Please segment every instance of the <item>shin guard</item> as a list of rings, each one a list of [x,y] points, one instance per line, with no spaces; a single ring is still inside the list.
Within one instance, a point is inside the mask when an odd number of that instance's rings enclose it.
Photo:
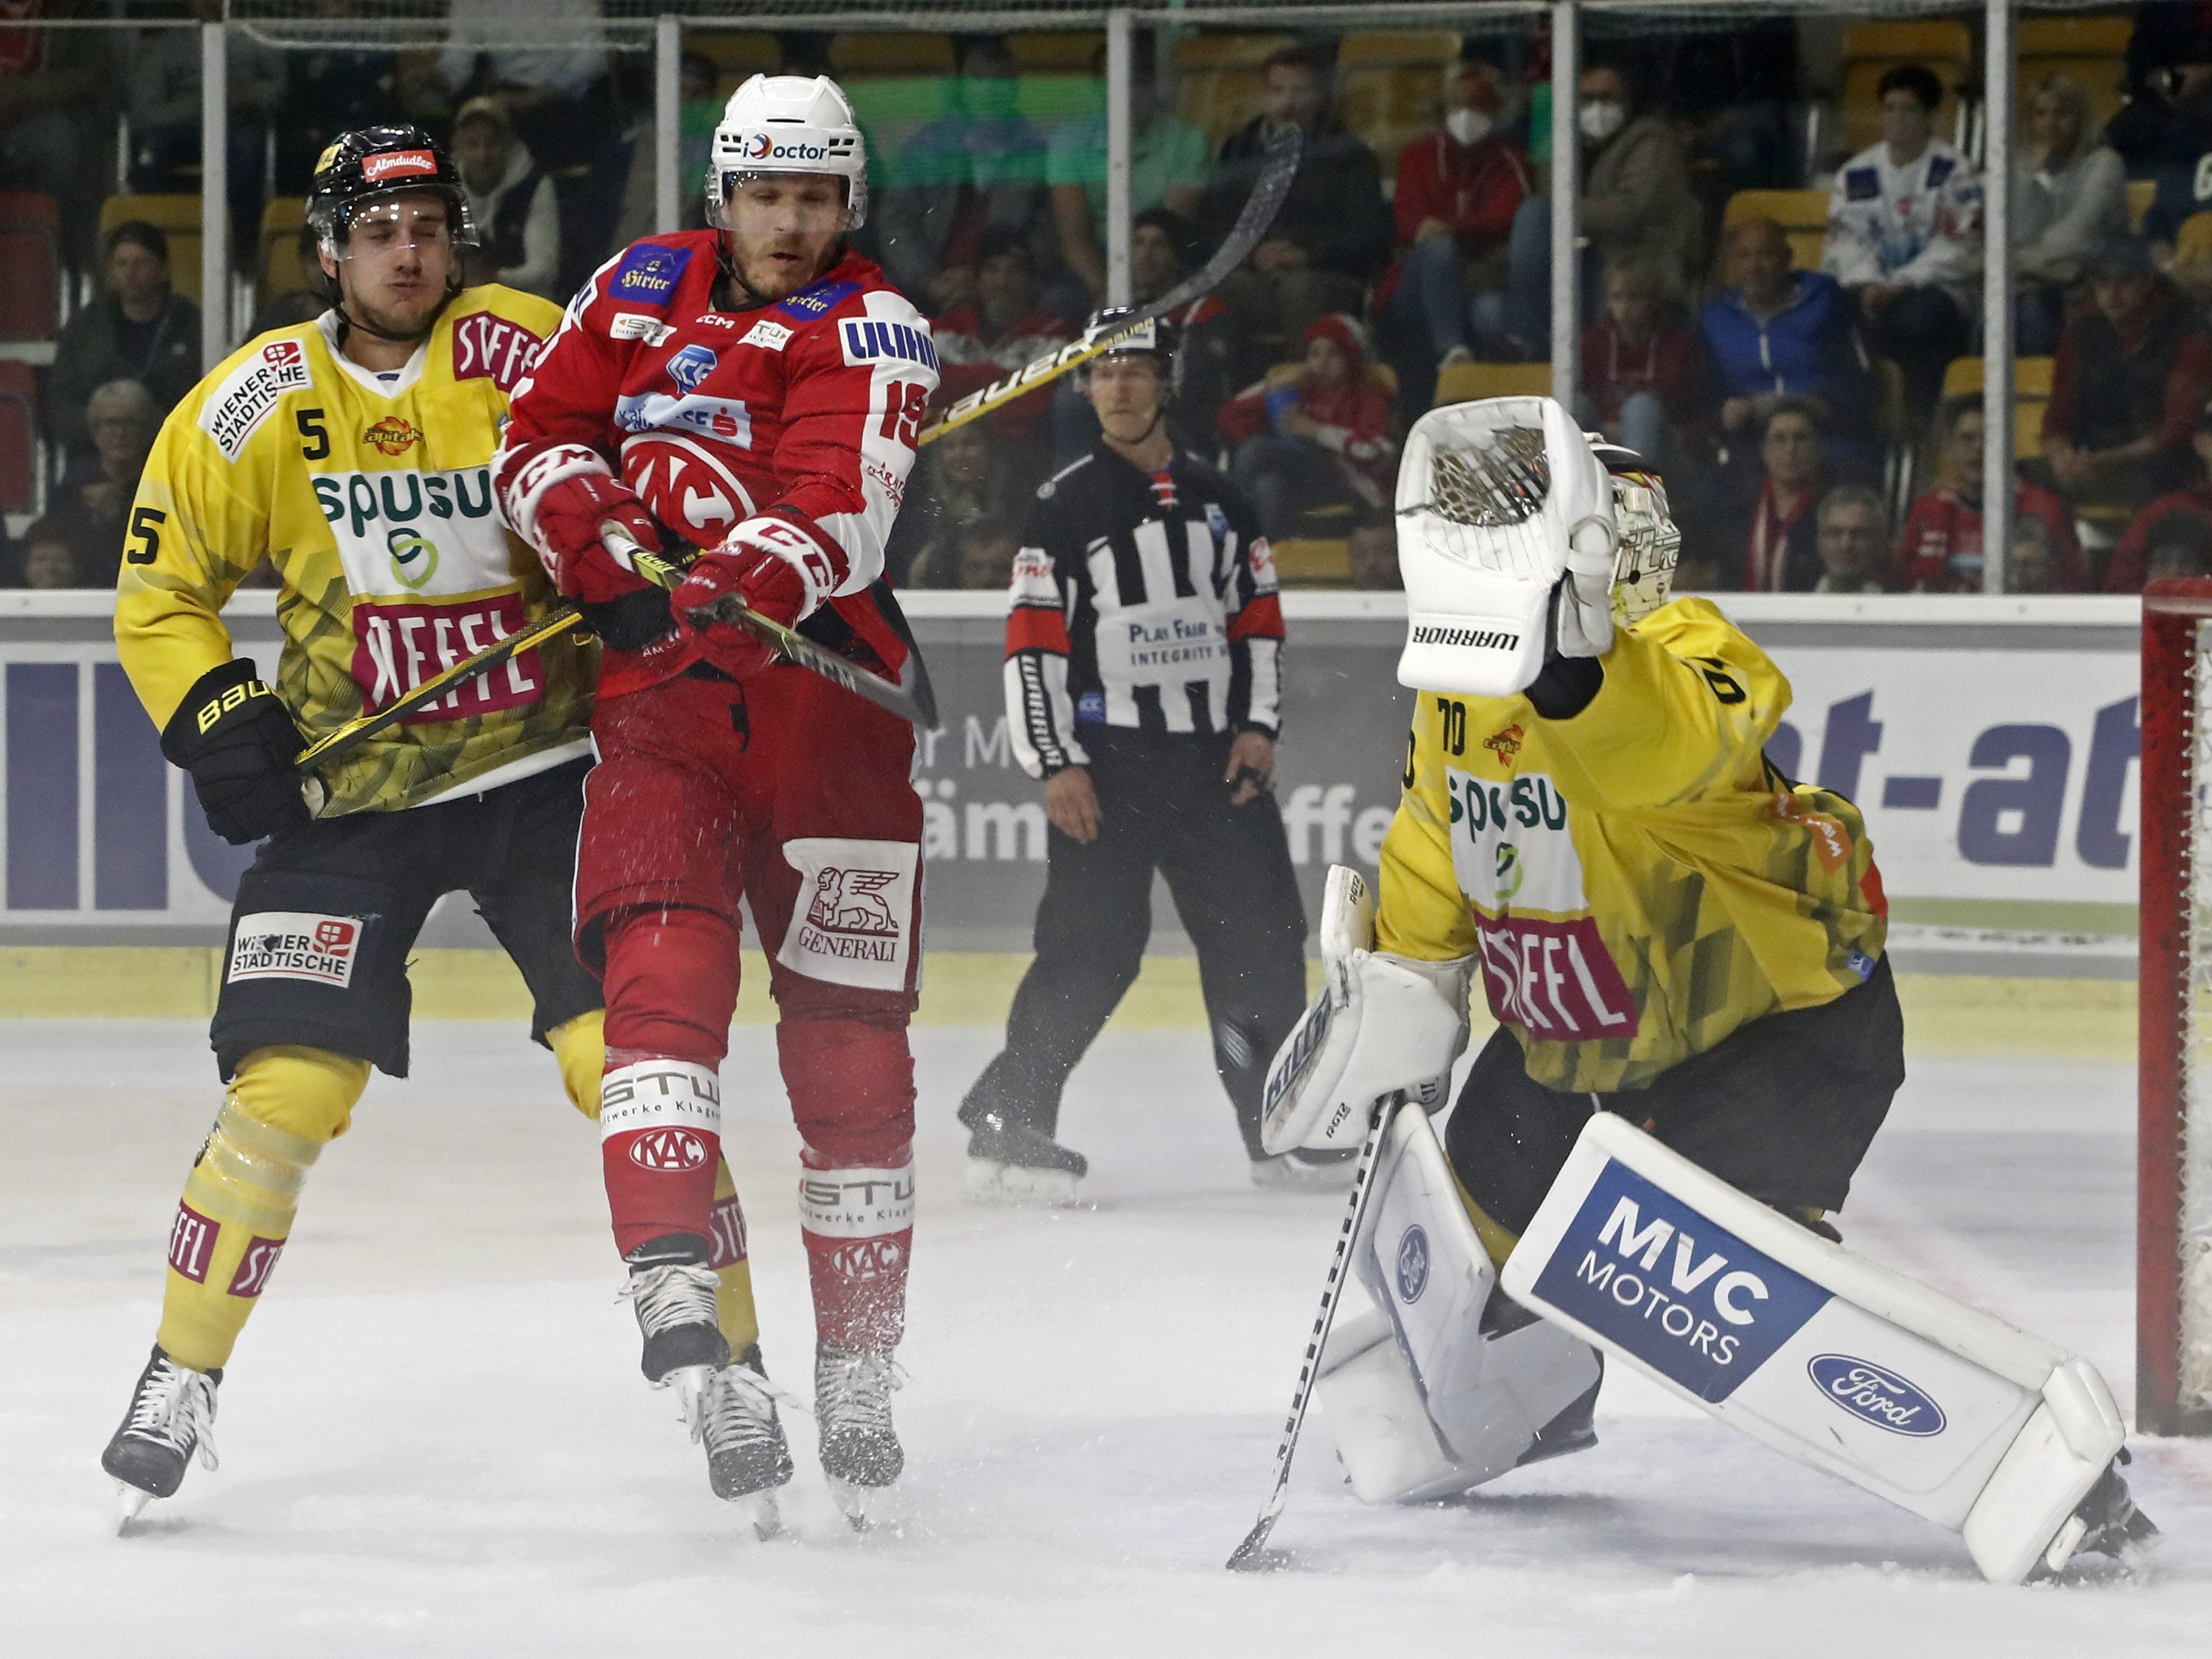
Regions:
[[[647,1059],[611,1066],[602,1079],[600,1122],[604,1173],[617,1248],[624,1256],[657,1239],[682,1236],[709,1243],[716,1172],[720,1166],[720,1102],[717,1073],[708,1066],[669,1059]]]

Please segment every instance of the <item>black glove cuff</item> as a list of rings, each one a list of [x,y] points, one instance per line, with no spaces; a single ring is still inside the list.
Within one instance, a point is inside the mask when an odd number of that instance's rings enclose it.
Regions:
[[[292,719],[270,687],[258,679],[256,665],[250,659],[236,659],[212,669],[194,683],[161,732],[160,750],[171,764],[189,769],[192,757],[214,737],[245,723],[267,718],[266,710],[280,711],[289,725]]]

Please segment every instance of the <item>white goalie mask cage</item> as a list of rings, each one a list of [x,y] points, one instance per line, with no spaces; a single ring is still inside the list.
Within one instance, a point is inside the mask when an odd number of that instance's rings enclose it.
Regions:
[[[1609,570],[1616,622],[1632,623],[1666,601],[1680,545],[1661,483],[1631,453],[1588,439],[1565,408],[1549,398],[1481,399],[1431,410],[1410,432],[1399,467],[1395,507],[1409,629],[1397,676],[1403,685],[1478,696],[1507,696],[1526,689],[1543,666],[1549,596],[1569,568]]]

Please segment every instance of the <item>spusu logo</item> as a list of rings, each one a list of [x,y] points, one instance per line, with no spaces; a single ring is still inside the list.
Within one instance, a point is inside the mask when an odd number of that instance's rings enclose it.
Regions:
[[[1923,1438],[1942,1433],[1948,1425],[1944,1412],[1929,1395],[1893,1370],[1850,1356],[1824,1352],[1808,1361],[1808,1373],[1830,1402],[1879,1428],[1899,1434]]]

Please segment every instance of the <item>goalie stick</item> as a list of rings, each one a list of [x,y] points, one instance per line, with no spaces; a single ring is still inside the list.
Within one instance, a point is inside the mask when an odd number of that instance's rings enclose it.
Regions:
[[[957,403],[916,437],[919,447],[1034,390],[1109,350],[1146,324],[1209,293],[1249,257],[1270,228],[1295,176],[1302,149],[1302,136],[1294,127],[1273,136],[1261,153],[1261,169],[1251,195],[1220,247],[1199,271],[1107,333],[1072,343]],[[342,757],[361,743],[529,650],[584,624],[581,610],[570,605],[448,667],[372,714],[364,714],[320,738],[295,757],[294,769],[308,773]],[[725,599],[717,619],[734,623],[776,646],[786,659],[808,668],[927,730],[935,727],[935,712],[926,695],[919,700],[748,609],[732,613]],[[681,570],[651,554],[633,555],[638,570],[663,588],[672,586]]]
[[[1364,1220],[1374,1172],[1388,1127],[1399,1109],[1421,1109],[1394,1095],[1378,1106],[1358,1162],[1346,1210],[1330,1263],[1316,1316],[1291,1400],[1285,1428],[1275,1454],[1273,1487],[1255,1523],[1224,1565],[1231,1571],[1250,1570],[1266,1565],[1261,1553],[1285,1506],[1291,1463],[1339,1297],[1351,1265],[1352,1251]]]

